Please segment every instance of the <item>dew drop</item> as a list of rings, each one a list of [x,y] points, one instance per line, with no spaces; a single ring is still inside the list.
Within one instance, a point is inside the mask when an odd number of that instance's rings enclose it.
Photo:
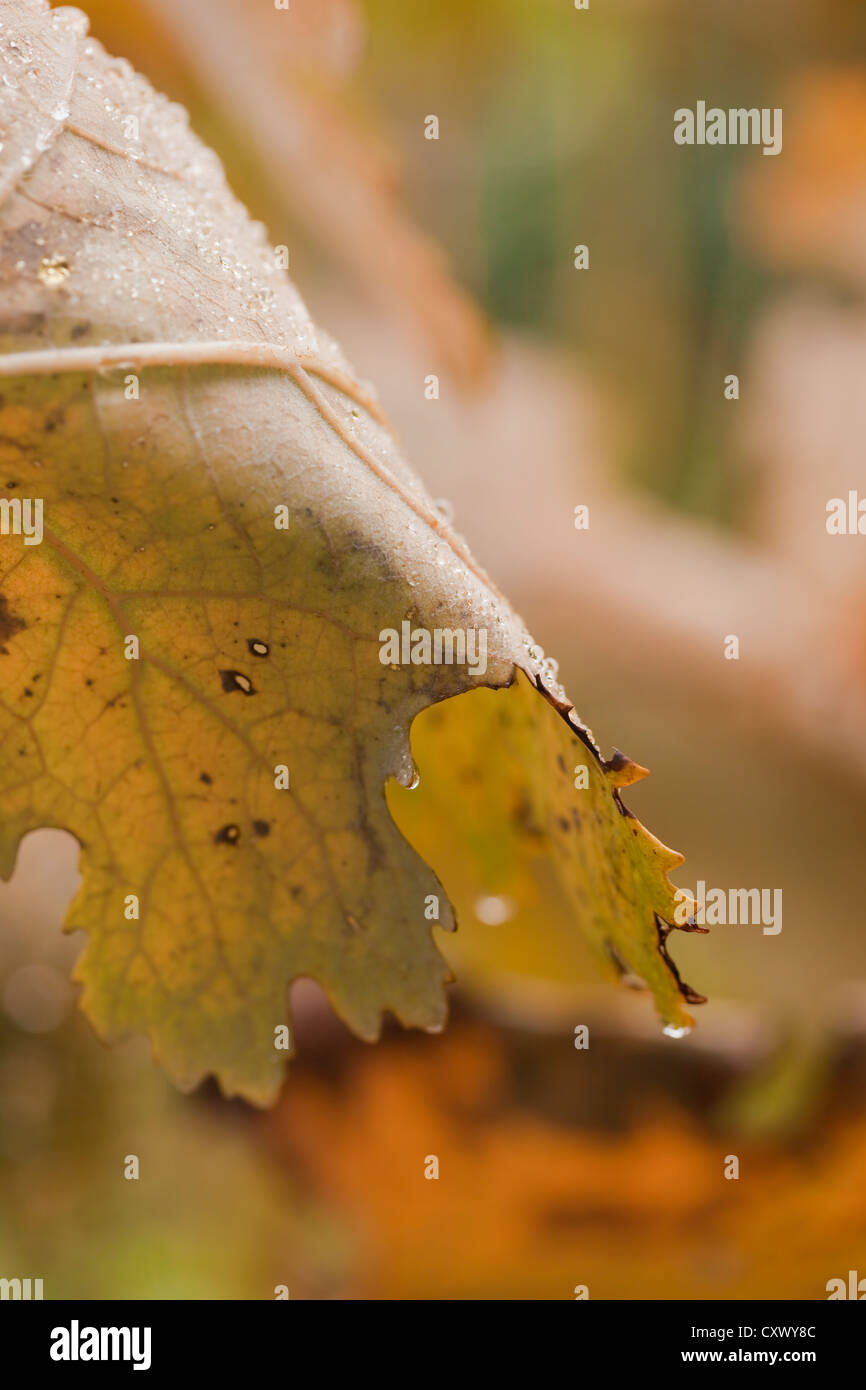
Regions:
[[[512,898],[506,896],[491,895],[478,898],[474,905],[474,912],[479,921],[487,925],[496,926],[501,925],[513,918],[517,909],[516,904]]]
[[[420,783],[420,776],[411,756],[406,756],[400,768],[395,774],[395,778],[399,785],[407,789],[413,789]],[[403,733],[398,726],[395,726],[395,732]]]
[[[65,258],[57,256],[43,258],[40,262],[37,271],[37,276],[43,284],[50,288],[58,288],[69,276],[72,270]]]

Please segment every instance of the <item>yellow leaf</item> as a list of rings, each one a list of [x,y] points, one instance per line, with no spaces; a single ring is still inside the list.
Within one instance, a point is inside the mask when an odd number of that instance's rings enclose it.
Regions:
[[[184,1088],[215,1072],[225,1092],[268,1103],[282,1080],[288,983],[304,975],[320,980],[341,1017],[363,1038],[376,1038],[386,1009],[408,1026],[441,1027],[448,969],[432,940],[427,903],[440,899],[439,926],[454,925],[440,882],[394,825],[384,797],[387,780],[413,781],[408,728],[419,710],[478,686],[513,687],[507,696],[487,696],[477,746],[506,735],[514,749],[500,769],[481,758],[491,825],[521,843],[528,830],[556,856],[586,930],[653,986],[665,1022],[687,1021],[655,921],[672,915],[666,869],[674,860],[620,808],[617,789],[632,774],[617,762],[605,764],[518,620],[400,456],[373,396],[356,382],[338,348],[317,330],[263,235],[227,190],[218,162],[189,132],[183,114],[89,38],[79,12],[18,0],[5,4],[0,121],[9,135],[0,154],[3,309],[0,325],[0,464],[3,480],[0,635],[0,872],[11,874],[20,837],[40,825],[68,829],[82,844],[82,886],[67,923],[89,933],[77,970],[86,1013],[106,1040],[144,1030],[168,1073]],[[578,822],[556,762],[580,750],[590,765],[590,812]],[[526,815],[515,788],[521,758],[527,757]],[[447,817],[461,792],[457,785],[442,803]]]
[[[423,775],[420,788],[410,794],[395,788],[388,798],[398,824],[421,853],[448,870],[446,885],[464,917],[481,892],[514,914],[514,931],[495,919],[499,955],[511,951],[515,968],[525,970],[534,943],[517,941],[533,929],[520,909],[544,914],[543,947],[560,934],[548,921],[552,914],[576,923],[607,970],[651,987],[663,1025],[675,1033],[693,1023],[682,1002],[703,1003],[702,996],[681,982],[665,946],[678,904],[667,875],[683,858],[657,841],[624,806],[618,791],[647,775],[647,771],[617,751],[608,762],[601,759],[593,738],[570,707],[541,703],[522,672],[508,692],[481,691],[433,708],[417,720],[412,744]],[[553,868],[539,883],[538,860]],[[699,930],[686,921],[682,929]]]

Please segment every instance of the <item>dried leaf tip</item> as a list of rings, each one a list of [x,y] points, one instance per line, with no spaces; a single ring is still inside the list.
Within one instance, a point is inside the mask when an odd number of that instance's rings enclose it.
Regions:
[[[649,770],[628,757],[618,749],[614,749],[612,757],[604,762],[604,769],[612,786],[619,789],[632,785],[642,780],[650,775]]]

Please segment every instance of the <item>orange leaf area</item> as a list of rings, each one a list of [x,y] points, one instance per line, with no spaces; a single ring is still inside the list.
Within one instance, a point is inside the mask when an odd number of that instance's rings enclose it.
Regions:
[[[590,1299],[826,1298],[827,1279],[846,1276],[866,1238],[862,1176],[866,1147],[866,1118],[838,1122],[796,1150],[714,1134],[672,1103],[666,1113],[639,1116],[622,1132],[581,1129],[536,1113],[510,1097],[516,1079],[505,1052],[492,1033],[474,1026],[437,1040],[386,1047],[357,1060],[339,1082],[297,1074],[272,1121],[277,1149],[302,1167],[325,1205],[340,1212],[355,1236],[353,1297],[380,1299],[572,1299],[576,1284],[588,1285]],[[727,1154],[740,1157],[739,1180],[723,1176]],[[438,1180],[423,1176],[433,1154],[440,1160]],[[575,1088],[580,1084],[584,1054],[575,1058]]]

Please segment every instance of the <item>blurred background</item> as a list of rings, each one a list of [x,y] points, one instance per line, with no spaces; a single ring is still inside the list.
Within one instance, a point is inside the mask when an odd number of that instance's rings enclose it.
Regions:
[[[193,127],[222,156],[232,188],[290,254],[290,270],[312,312],[377,389],[412,461],[545,649],[606,754],[616,745],[655,773],[624,799],[657,836],[687,855],[678,883],[783,889],[783,932],[728,926],[671,943],[683,976],[709,997],[689,1038],[662,1037],[647,996],[596,984],[544,909],[514,917],[506,900],[450,879],[447,846],[420,845],[456,901],[462,930],[439,943],[459,974],[446,1033],[414,1036],[391,1027],[375,1048],[350,1037],[309,982],[292,990],[298,1056],[276,1109],[262,1114],[207,1087],[187,1098],[172,1091],[139,1040],[108,1052],[78,1013],[67,973],[82,943],[59,929],[77,882],[77,846],[59,831],[27,837],[11,884],[0,886],[0,1275],[43,1277],[46,1298],[269,1298],[280,1284],[295,1298],[569,1298],[584,1283],[593,1298],[824,1298],[827,1280],[866,1269],[866,958],[863,905],[866,816],[866,539],[826,534],[826,501],[866,486],[866,8],[857,0],[614,0],[578,13],[570,0],[293,0],[287,12],[267,0],[92,0],[92,32],[190,111]],[[783,108],[783,149],[676,147],[672,112],[696,104]],[[140,1181],[123,1180],[125,1155],[140,1156]],[[590,1025],[590,1049],[574,1050],[577,1023]],[[574,530],[574,507],[590,507],[590,530]],[[739,636],[740,661],[723,658],[727,635]],[[416,724],[423,795],[425,715]],[[727,375],[740,377],[739,400],[724,399]],[[424,1180],[426,1156],[437,1155],[440,1180]],[[590,269],[573,268],[579,244],[589,246]],[[740,1157],[740,1179],[723,1178],[730,1154]]]

